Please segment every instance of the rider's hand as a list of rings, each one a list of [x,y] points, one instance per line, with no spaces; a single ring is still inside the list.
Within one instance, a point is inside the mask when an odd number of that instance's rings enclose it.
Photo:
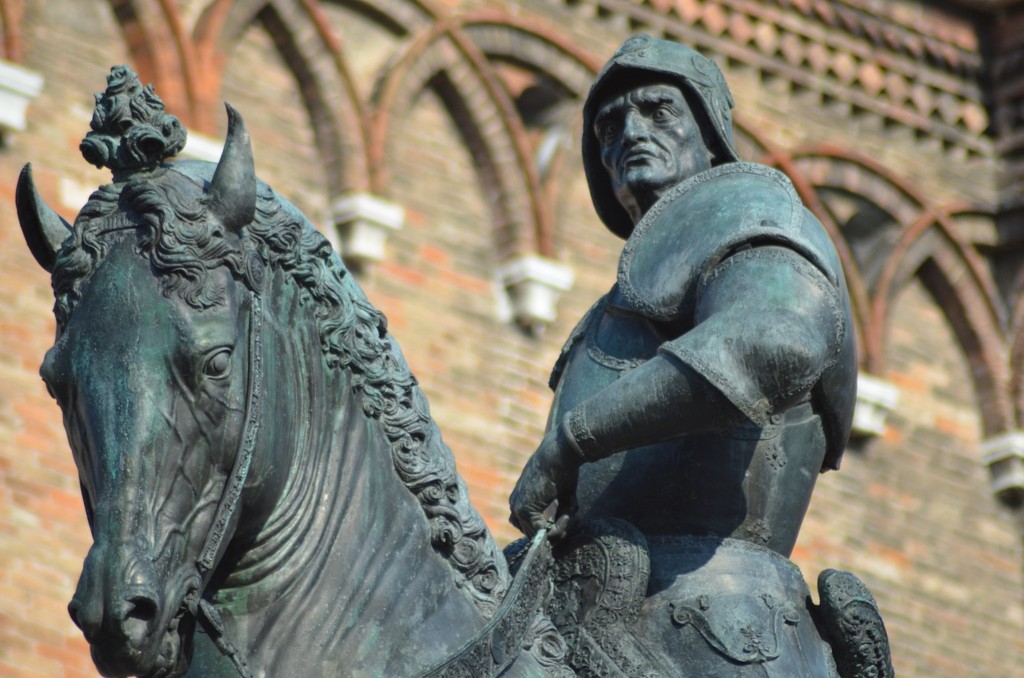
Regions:
[[[566,444],[565,440],[557,426],[545,436],[536,451],[527,463],[510,497],[511,523],[530,538],[540,529],[550,527],[549,536],[555,540],[563,535],[577,507],[575,495],[579,468],[582,460],[578,454]],[[557,499],[558,505],[553,524],[544,513]]]

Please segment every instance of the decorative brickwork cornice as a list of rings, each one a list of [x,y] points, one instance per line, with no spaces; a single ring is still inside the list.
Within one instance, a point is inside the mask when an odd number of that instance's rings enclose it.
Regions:
[[[772,2],[734,0],[562,0],[579,11],[593,17],[627,16],[631,28],[681,40],[703,50],[787,80],[795,87],[811,89],[828,98],[848,102],[855,114],[871,114],[940,140],[947,147],[958,147],[972,154],[989,155],[993,149],[983,133],[989,125],[980,90],[981,57],[973,47],[974,26],[966,19],[950,15],[951,29],[926,33],[918,26],[875,15],[862,7],[862,1],[838,2],[834,0],[779,0]]]
[[[1004,164],[1000,181],[1000,197],[1003,210],[1019,210],[1024,207],[1024,7],[1001,18],[994,30],[995,46],[991,68],[993,123],[992,127],[996,140],[996,149]]]
[[[945,23],[928,20],[938,13],[918,5],[912,14],[905,3],[891,2],[875,2],[871,0],[774,0],[773,4],[785,9],[792,9],[852,38],[865,40],[877,46],[973,79],[980,73],[977,36],[974,30],[960,30]]]
[[[955,3],[978,10],[995,12],[1001,9],[1019,6],[1024,3],[1022,0],[953,0]]]

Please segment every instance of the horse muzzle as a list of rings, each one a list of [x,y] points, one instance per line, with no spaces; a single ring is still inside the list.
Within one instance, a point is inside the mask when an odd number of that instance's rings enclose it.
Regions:
[[[182,602],[188,590],[184,582],[165,587],[158,578],[154,564],[134,548],[121,544],[113,549],[94,545],[86,559],[77,590],[68,607],[69,614],[89,642],[93,659],[99,672],[106,676],[146,676],[175,675],[170,669],[179,663],[181,640],[178,627],[182,617]]]

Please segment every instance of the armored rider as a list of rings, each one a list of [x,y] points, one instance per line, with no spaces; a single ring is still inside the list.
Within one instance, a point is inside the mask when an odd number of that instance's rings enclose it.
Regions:
[[[610,230],[626,240],[613,288],[596,303],[569,337],[550,379],[555,395],[545,437],[525,467],[511,498],[512,522],[529,535],[547,526],[555,537],[586,531],[585,525],[612,521],[637,535],[650,576],[633,610],[637,658],[615,658],[611,647],[598,648],[626,675],[656,675],[670,669],[674,675],[735,676],[738,665],[768,676],[836,676],[835,667],[825,646],[806,608],[807,590],[799,571],[788,561],[819,472],[837,468],[848,437],[855,397],[856,357],[848,292],[835,248],[819,222],[802,204],[789,180],[775,169],[740,161],[732,141],[731,94],[716,64],[686,46],[639,35],[625,42],[597,77],[584,106],[583,160],[595,210]],[[553,524],[545,512],[557,499]],[[685,664],[693,673],[676,673]]]

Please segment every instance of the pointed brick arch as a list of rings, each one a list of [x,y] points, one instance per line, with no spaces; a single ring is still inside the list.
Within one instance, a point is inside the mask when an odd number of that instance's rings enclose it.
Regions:
[[[983,311],[986,300],[980,297],[978,286],[964,283],[964,262],[959,251],[946,238],[937,238],[928,256],[913,274],[922,282],[949,322],[969,366],[974,385],[984,436],[991,437],[1015,427],[1010,390],[1010,378],[1005,345],[997,327],[992,327]]]
[[[913,185],[870,159],[851,151],[823,145],[796,150],[787,163],[798,187],[815,195],[803,197],[843,246],[846,239],[824,203],[823,192],[840,189],[865,201],[892,219],[896,235],[878,274],[868,281],[860,274],[866,262],[858,262],[847,245],[845,263],[856,305],[867,305],[857,309],[857,320],[861,323],[862,363],[869,372],[880,374],[885,370],[885,343],[895,299],[913,277],[922,282],[950,324],[971,369],[985,431],[990,436],[1014,425],[1007,352],[998,292],[992,273],[982,255],[974,248],[955,221],[958,214],[966,212],[967,206],[939,206],[931,204]]]
[[[388,183],[385,150],[392,126],[401,118],[401,112],[410,109],[419,93],[429,86],[437,91],[462,133],[487,192],[495,225],[495,237],[501,258],[515,252],[537,252],[541,233],[550,232],[550,216],[543,202],[540,183],[530,157],[523,126],[507,93],[482,52],[457,24],[442,21],[417,35],[393,62],[376,87],[370,129],[370,165],[371,187],[377,193],[386,194]]]
[[[192,70],[202,75],[186,83],[192,117],[187,121],[196,131],[212,134],[221,116],[221,92],[224,72],[234,46],[251,26],[258,25],[269,35],[282,59],[294,77],[306,108],[322,160],[328,190],[334,193],[365,190],[367,179],[365,103],[359,96],[337,37],[316,2],[297,2],[277,0],[211,0],[198,16],[190,40],[189,61],[193,66]]]
[[[582,105],[594,77],[602,62],[599,58],[582,49],[549,24],[533,19],[510,15],[502,11],[485,10],[468,14],[462,22],[461,29],[486,57],[489,64],[499,68],[502,63],[512,64],[529,72],[556,89],[564,103],[577,107]],[[576,144],[560,144],[549,160],[546,173],[537,168],[534,156],[529,156],[526,169],[539,181],[538,208],[544,215],[535,221],[537,253],[550,257],[555,257],[558,205],[565,196],[561,189],[574,177],[582,174],[576,155],[570,156],[570,150],[578,154]],[[579,116],[574,114],[566,130],[570,139],[578,139],[582,131]],[[522,147],[529,147],[529,142],[522,138],[518,143]]]
[[[360,96],[338,39],[324,16],[317,11],[315,4],[299,4],[291,2],[269,2],[252,18],[270,35],[277,50],[296,81],[313,130],[326,178],[326,186],[333,196],[349,191],[362,191],[368,187],[367,174],[365,103]]]
[[[488,58],[513,61],[546,76],[577,98],[585,97],[594,76],[603,63],[600,59],[566,38],[552,26],[539,20],[513,16],[498,10],[487,10],[468,14],[461,23],[461,28]]]
[[[195,105],[196,69],[190,38],[184,26],[176,3],[171,0],[108,0],[112,12],[122,31],[135,68],[144,82],[154,84],[168,108],[184,119],[187,124],[195,124],[197,112]]]
[[[320,0],[320,4],[330,4],[344,7],[367,17],[399,37],[409,36],[442,19],[443,13],[427,0]]]

